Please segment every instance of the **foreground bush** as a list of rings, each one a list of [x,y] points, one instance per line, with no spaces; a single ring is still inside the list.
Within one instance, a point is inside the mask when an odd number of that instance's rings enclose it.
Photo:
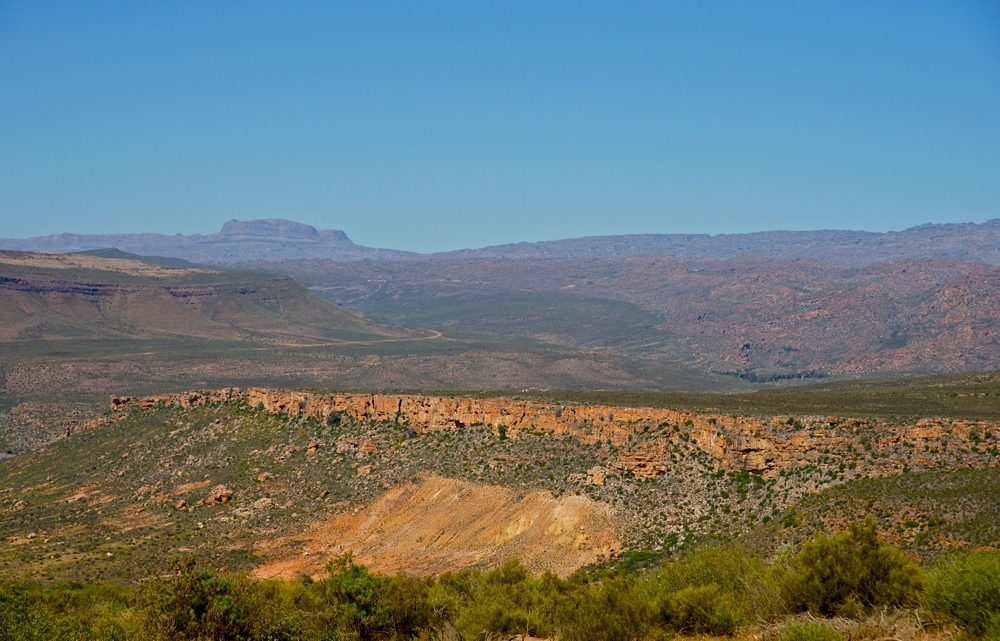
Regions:
[[[879,542],[871,521],[832,537],[820,537],[806,544],[798,554],[786,554],[771,564],[741,548],[703,548],[643,573],[580,574],[565,580],[549,573],[534,577],[516,560],[488,572],[465,570],[431,578],[375,575],[347,555],[331,561],[322,580],[268,581],[181,565],[165,576],[149,579],[138,587],[66,584],[43,587],[26,583],[0,584],[0,641],[47,639],[185,641],[189,640],[292,641],[300,640],[390,641],[439,639],[489,641],[521,634],[570,641],[646,641],[678,635],[736,635],[742,627],[777,621],[794,609],[830,614],[875,607],[914,604],[923,581],[919,569],[897,550]],[[923,603],[929,609],[954,619],[972,635],[989,637],[1000,632],[1000,554],[964,555],[934,570]],[[839,633],[821,623],[789,623],[780,634],[780,641],[842,641]]]
[[[547,573],[538,578],[533,577],[519,561],[513,560],[490,572],[481,575],[471,574],[465,601],[459,607],[455,625],[465,638],[471,639],[483,636],[509,637],[518,634],[540,637],[552,636],[560,612],[566,607],[568,586],[555,575]]]
[[[711,547],[701,549],[666,565],[648,579],[650,598],[653,603],[658,625],[667,630],[679,633],[709,633],[719,635],[730,635],[752,615],[759,619],[771,619],[780,612],[774,605],[780,603],[778,590],[767,565],[757,556],[744,549]]]
[[[877,537],[874,520],[870,518],[863,523],[852,524],[849,531],[829,537],[822,535],[804,545],[800,553],[791,560],[790,568],[782,578],[781,587],[787,603],[794,612],[808,610],[828,616],[840,613],[853,614],[861,610],[882,606],[898,606],[915,604],[923,585],[921,569],[898,549],[883,543]]]
[[[1000,640],[1000,551],[966,553],[938,567],[931,573],[923,603],[931,611],[946,615],[954,620],[969,634],[978,637],[985,636]]]
[[[844,635],[826,624],[816,621],[810,621],[799,623],[791,623],[785,626],[781,631],[779,635],[779,641],[844,641]]]
[[[31,587],[23,584],[0,585],[0,641],[19,641],[23,639],[46,639],[51,633],[51,621],[38,602],[37,594],[33,594]]]
[[[650,605],[643,597],[635,581],[627,577],[615,577],[580,587],[575,591],[574,598],[559,613],[560,639],[567,641],[631,641],[642,638],[653,625]]]
[[[146,631],[149,638],[160,638],[172,641],[211,639],[215,641],[294,641],[302,638],[301,626],[294,611],[286,607],[273,585],[253,581],[246,577],[233,576],[197,569],[191,563],[178,567],[170,576],[146,581],[141,592],[141,603],[144,609]]]

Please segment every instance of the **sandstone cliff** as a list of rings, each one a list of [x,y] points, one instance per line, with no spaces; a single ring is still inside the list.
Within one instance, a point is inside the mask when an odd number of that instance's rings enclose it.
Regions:
[[[902,470],[904,466],[935,467],[933,454],[950,446],[980,450],[997,447],[988,436],[1000,431],[996,423],[927,418],[907,425],[874,419],[819,416],[740,417],[691,413],[659,408],[635,408],[598,405],[566,405],[508,398],[470,398],[412,395],[349,394],[321,394],[253,388],[244,391],[234,388],[208,392],[191,392],[144,397],[111,397],[111,409],[118,413],[153,407],[159,404],[188,407],[213,403],[244,402],[263,411],[325,421],[341,416],[357,420],[402,422],[418,433],[483,426],[514,439],[531,431],[573,435],[586,443],[600,441],[614,444],[621,451],[614,467],[617,472],[639,476],[663,475],[671,464],[677,441],[690,441],[711,458],[717,470],[752,472],[770,479],[794,467],[821,463],[825,466],[845,461],[860,467],[859,472],[886,474]],[[880,452],[894,451],[892,457],[879,457]]]

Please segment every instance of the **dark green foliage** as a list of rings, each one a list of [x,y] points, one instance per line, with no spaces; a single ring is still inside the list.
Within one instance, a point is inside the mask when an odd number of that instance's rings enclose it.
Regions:
[[[33,593],[31,586],[16,584],[0,584],[0,641],[42,640],[50,638],[52,625],[51,618],[42,608],[37,594]]]
[[[709,633],[717,635],[731,635],[741,621],[733,606],[731,596],[723,592],[717,584],[712,584],[686,587],[667,595],[659,609],[662,622],[667,626],[681,633]]]
[[[781,580],[782,591],[789,606],[795,611],[808,610],[826,615],[836,614],[845,608],[854,611],[859,607],[898,606],[913,603],[923,586],[922,574],[918,566],[898,550],[879,541],[874,520],[869,517],[865,522],[852,524],[849,531],[829,537],[822,535],[804,545]]]
[[[1000,639],[1000,551],[965,553],[939,566],[931,572],[923,602],[928,609],[951,617],[971,635]]]
[[[623,577],[616,577],[584,587],[569,603],[570,607],[562,609],[560,618],[562,623],[560,638],[566,641],[628,641],[641,638],[651,626],[651,606],[644,598],[635,582]]]
[[[170,576],[149,580],[142,588],[142,599],[149,631],[171,641],[210,639],[221,641],[291,641],[302,637],[295,621],[279,610],[279,603],[274,594],[267,594],[262,584],[255,583],[244,577],[234,577],[197,569],[190,563],[178,567]]]
[[[330,562],[326,566],[331,575],[319,584],[323,600],[323,609],[319,615],[322,620],[363,641],[377,638],[390,627],[392,616],[392,608],[386,597],[389,581],[384,577],[370,574],[366,567],[354,563],[351,554],[346,554]]]
[[[543,637],[552,634],[554,615],[558,609],[564,589],[562,582],[555,576],[547,573],[538,578],[532,577],[518,560],[513,560],[494,570],[476,578],[469,587],[469,597],[454,623],[466,638],[472,638],[483,632],[492,635],[505,635],[524,634]]]
[[[650,577],[650,588],[654,596],[659,623],[668,629],[683,633],[695,633],[732,634],[741,623],[751,618],[771,619],[778,613],[775,606],[780,601],[771,571],[761,559],[745,549],[706,547],[684,556],[666,565]]]
[[[467,570],[431,578],[374,575],[346,554],[328,564],[329,575],[322,580],[254,581],[244,575],[228,574],[184,564],[162,577],[150,578],[137,588],[104,584],[0,584],[0,641],[53,639],[111,641],[236,640],[245,641],[338,640],[391,641],[439,639],[487,640],[508,638],[520,634],[571,641],[634,641],[669,638],[675,635],[743,635],[749,626],[779,621],[791,612],[782,608],[782,589],[796,610],[811,606],[817,614],[844,613],[846,608],[913,604],[920,578],[911,562],[878,541],[871,521],[853,526],[849,532],[808,542],[797,556],[784,555],[770,564],[742,548],[701,548],[653,570],[588,577],[582,573],[563,580],[549,573],[533,577],[516,559],[488,572]],[[922,604],[929,610],[959,623],[973,636],[995,639],[1000,608],[1000,552],[962,555],[934,570]],[[777,641],[843,641],[842,635],[826,625],[813,621],[784,625]]]

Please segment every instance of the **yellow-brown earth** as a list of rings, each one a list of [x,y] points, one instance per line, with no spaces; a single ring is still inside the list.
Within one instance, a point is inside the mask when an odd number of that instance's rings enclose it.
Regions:
[[[533,573],[549,571],[561,576],[622,550],[620,527],[610,506],[580,495],[566,495],[557,498],[542,490],[520,497],[508,489],[496,486],[481,486],[433,475],[425,479],[393,488],[360,512],[340,514],[331,520],[314,525],[305,533],[261,544],[260,552],[277,558],[254,570],[258,577],[291,578],[304,574],[320,576],[328,560],[347,552],[376,572],[430,575],[467,567],[493,567],[516,557]]]

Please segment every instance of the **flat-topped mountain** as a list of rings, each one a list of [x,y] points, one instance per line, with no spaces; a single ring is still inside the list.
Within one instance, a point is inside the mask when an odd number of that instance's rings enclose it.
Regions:
[[[900,231],[883,233],[839,230],[801,231],[770,231],[740,234],[655,234],[600,236],[538,242],[527,242],[431,254],[372,248],[354,244],[342,230],[323,230],[301,223],[274,218],[268,220],[228,221],[218,233],[205,235],[121,234],[99,235],[61,234],[23,239],[0,239],[0,249],[65,253],[113,247],[140,255],[156,255],[210,263],[231,263],[309,259],[327,259],[337,261],[375,260],[481,258],[521,259],[623,257],[642,255],[726,259],[753,253],[776,260],[806,258],[844,267],[860,267],[886,259],[951,258],[1000,265],[1000,218],[981,223],[927,224]]]
[[[372,259],[399,259],[412,255],[407,252],[365,247],[354,244],[342,230],[318,230],[312,226],[282,219],[273,219],[242,221],[232,220],[224,224],[219,233],[205,235],[123,234],[96,235],[67,233],[23,239],[0,239],[0,249],[62,253],[79,252],[113,247],[133,254],[164,256],[209,263],[231,263],[252,260],[277,260],[311,258],[324,258],[341,261]]]

